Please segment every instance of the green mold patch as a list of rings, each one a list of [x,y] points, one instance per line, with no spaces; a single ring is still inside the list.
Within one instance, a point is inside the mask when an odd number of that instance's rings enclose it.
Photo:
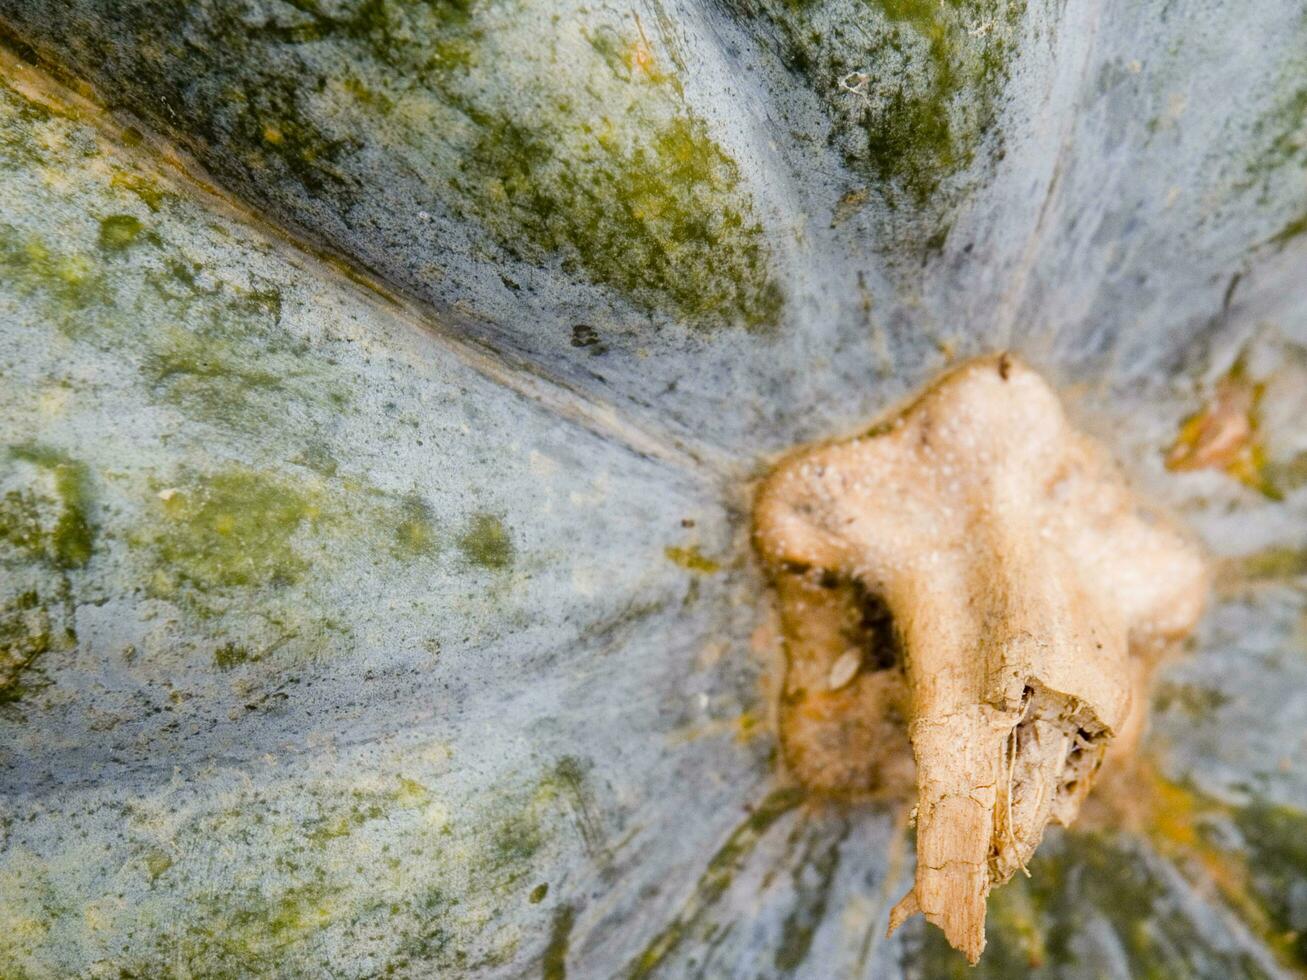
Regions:
[[[1307,212],[1304,213],[1285,224],[1270,240],[1272,245],[1283,246],[1307,231]]]
[[[1251,126],[1237,137],[1237,145],[1248,146],[1243,176],[1235,182],[1235,191],[1255,190],[1260,206],[1274,205],[1274,214],[1282,220],[1286,210],[1292,208],[1291,217],[1269,238],[1268,245],[1282,247],[1307,232],[1307,201],[1300,191],[1303,173],[1307,170],[1307,143],[1302,134],[1303,119],[1307,117],[1307,56],[1297,53],[1280,66],[1274,81],[1274,90],[1265,101],[1266,109],[1253,119]],[[1298,53],[1307,49],[1307,17],[1300,17],[1296,24],[1284,26],[1299,36]]]
[[[69,975],[245,977],[250,975],[439,976],[540,968],[542,946],[554,936],[546,961],[561,962],[572,926],[558,909],[523,901],[529,885],[577,845],[564,815],[568,805],[556,765],[505,777],[455,798],[440,792],[441,751],[434,744],[409,758],[368,765],[347,777],[246,784],[211,797],[203,806],[178,809],[166,797],[147,794],[107,811],[47,816],[114,833],[117,872],[111,882],[84,873],[87,860],[104,860],[99,837],[36,858],[23,845],[0,852],[0,974],[16,975],[14,964],[33,964],[46,974]],[[124,945],[105,945],[104,930],[132,938]]]
[[[489,513],[478,513],[470,519],[458,539],[458,547],[464,559],[471,565],[493,571],[503,571],[512,567],[516,550],[511,537],[501,518]]]
[[[371,821],[387,819],[393,814],[403,811],[424,808],[432,801],[432,795],[428,789],[416,780],[400,775],[394,779],[393,784],[375,788],[349,790],[347,805],[338,800],[315,799],[317,815],[305,821],[302,827],[306,840],[316,847],[323,847],[331,840],[347,837]]]
[[[21,855],[15,860],[8,860],[0,870],[0,892],[8,900],[0,904],[0,975],[17,978],[43,978],[52,974],[33,955],[33,950],[49,940],[54,925],[61,917],[74,914],[75,908],[52,878],[44,862],[27,855]]]
[[[324,356],[282,326],[282,296],[275,287],[248,287],[219,280],[207,286],[197,278],[198,269],[179,255],[171,257],[163,271],[145,273],[152,292],[147,297],[159,326],[138,339],[144,348],[139,367],[155,398],[209,424],[242,431],[256,429],[264,433],[284,419],[288,403],[336,411],[348,404],[348,395]]]
[[[1264,468],[1265,483],[1272,489],[1271,498],[1279,500],[1307,484],[1307,452],[1298,452],[1284,459],[1268,459]]]
[[[15,702],[47,685],[39,661],[52,651],[70,651],[75,645],[73,577],[95,554],[97,532],[91,518],[91,485],[87,466],[69,456],[47,447],[29,444],[11,447],[0,453],[0,702]]]
[[[605,873],[611,867],[613,855],[607,844],[601,817],[601,810],[589,777],[588,768],[575,756],[566,756],[559,760],[551,772],[542,779],[542,788],[561,799],[573,825],[590,859]]]
[[[338,904],[344,888],[319,881],[306,881],[279,888],[250,887],[220,898],[215,895],[201,896],[188,913],[194,918],[181,925],[170,958],[158,963],[184,964],[190,976],[236,977],[284,972],[291,961],[287,951],[313,937],[338,914]],[[160,940],[161,954],[167,944]]]
[[[1232,700],[1224,691],[1202,686],[1167,681],[1158,684],[1153,693],[1152,707],[1154,711],[1161,713],[1176,711],[1181,712],[1193,720],[1198,720],[1208,717]]]
[[[769,276],[770,251],[761,225],[750,216],[750,202],[742,192],[738,166],[710,137],[703,121],[683,113],[666,120],[643,123],[613,120],[555,119],[553,128],[502,117],[487,123],[457,182],[471,209],[503,247],[519,259],[537,264],[559,255],[565,268],[615,290],[651,313],[663,309],[695,326],[738,325],[757,330],[775,325],[782,305],[781,290]]]
[[[124,189],[132,193],[144,203],[151,212],[158,212],[165,200],[175,197],[172,193],[164,190],[159,182],[154,176],[137,171],[115,169],[110,182],[111,187]]]
[[[99,226],[99,247],[111,252],[124,250],[136,244],[142,238],[143,226],[138,217],[128,214],[115,214],[101,220]]]
[[[794,975],[808,957],[816,931],[828,913],[831,888],[840,864],[841,849],[852,828],[852,820],[840,818],[834,832],[813,834],[805,843],[792,875],[796,896],[794,904],[782,923],[781,941],[774,954],[774,964],[781,975]]]
[[[1271,109],[1254,121],[1251,144],[1258,148],[1247,167],[1248,178],[1265,188],[1267,180],[1287,168],[1301,168],[1307,165],[1307,147],[1302,138],[1301,128],[1303,118],[1307,116],[1307,85],[1303,84],[1304,71],[1307,71],[1307,58],[1298,58],[1285,67],[1280,76],[1280,95],[1272,101]],[[1307,18],[1296,28],[1307,39]]]
[[[440,544],[436,524],[431,506],[420,496],[413,495],[403,499],[396,509],[397,520],[395,524],[392,547],[392,553],[403,559],[434,556],[440,551]]]
[[[954,179],[983,159],[995,159],[1002,149],[996,127],[1025,12],[1025,0],[801,0],[765,0],[736,4],[741,17],[758,19],[768,37],[775,37],[781,57],[825,101],[832,123],[829,140],[853,170],[869,179],[880,198],[891,210],[911,209],[923,215],[926,226],[916,231],[925,245],[940,246],[948,228],[946,214],[962,189]]]
[[[580,12],[585,46],[567,46],[566,36],[526,39],[509,31],[501,13],[486,15],[501,41],[489,44],[477,18],[478,6],[458,34],[469,46],[460,59],[441,59],[445,69],[432,84],[438,98],[472,126],[473,141],[451,163],[449,208],[478,222],[511,257],[538,266],[558,262],[566,273],[612,289],[643,310],[671,315],[696,328],[736,326],[763,331],[777,324],[784,298],[771,272],[772,252],[737,163],[685,102],[672,52],[655,49],[638,21],[623,23]],[[525,65],[511,100],[477,83],[507,58]],[[524,22],[539,12],[530,4],[521,4]]]
[[[30,589],[0,601],[0,703],[16,702],[45,685],[43,678],[33,671],[39,658],[55,649],[68,649],[77,641],[70,625],[61,625],[61,620],[66,621],[67,610],[61,598],[53,601],[46,600],[35,590]]]
[[[214,652],[213,661],[215,666],[220,670],[226,671],[234,669],[257,658],[248,647],[234,642],[227,642],[218,647]]]
[[[95,532],[89,515],[90,505],[89,476],[83,464],[58,451],[35,445],[10,446],[8,453],[11,470],[17,470],[16,479],[6,480],[4,494],[0,501],[0,540],[31,559],[43,561],[54,567],[65,571],[84,566],[94,553]]]
[[[325,604],[318,591],[329,583],[334,569],[355,555],[410,562],[436,554],[436,536],[430,507],[421,497],[390,495],[358,481],[326,478],[310,472],[266,471],[235,464],[205,473],[180,472],[171,483],[154,482],[146,520],[127,539],[146,562],[146,585],[151,596],[168,600],[204,618],[235,610],[264,609],[263,619],[279,620],[287,602],[302,613]],[[247,638],[238,636],[223,641],[214,654],[214,665],[223,670],[264,659],[272,651]],[[503,545],[491,530],[480,529],[473,543],[479,556],[491,562],[502,558]],[[324,624],[284,622],[283,639],[318,629]]]
[[[27,171],[40,167],[46,162],[47,150],[41,145],[40,136],[46,126],[55,116],[50,110],[17,97],[10,86],[0,77],[0,172]]]
[[[1240,560],[1239,569],[1243,577],[1254,580],[1292,579],[1307,575],[1307,549],[1287,547],[1277,547],[1261,551]]]
[[[146,870],[151,880],[155,881],[167,872],[173,865],[173,857],[164,850],[155,848],[148,851],[144,858]]]
[[[184,591],[201,595],[233,589],[287,586],[301,581],[311,562],[301,542],[331,518],[325,513],[322,493],[273,475],[239,467],[232,467],[158,492],[158,526],[148,542],[156,556],[157,570],[150,589],[163,596],[173,596]]]
[[[471,888],[465,885],[456,892],[441,884],[426,886],[407,906],[418,913],[387,967],[401,970],[419,968],[469,969],[508,960],[520,945],[514,931],[495,927],[494,920],[507,902],[556,849],[569,793],[556,765],[528,783],[510,779],[483,796],[482,805],[461,817],[453,817],[446,832],[451,839],[447,846],[465,862]],[[563,971],[575,912],[569,905],[555,908],[549,927],[550,941],[541,957],[541,970]],[[531,904],[538,904],[548,890],[537,887],[531,892]],[[476,910],[488,902],[496,910],[489,918]],[[491,950],[478,956],[475,950],[489,939]],[[545,975],[566,976],[562,971]]]

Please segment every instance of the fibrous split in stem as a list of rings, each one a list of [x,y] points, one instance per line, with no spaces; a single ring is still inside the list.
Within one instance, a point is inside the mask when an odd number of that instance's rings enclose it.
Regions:
[[[762,485],[756,506],[755,541],[777,590],[788,663],[781,713],[786,758],[800,779],[812,787],[845,793],[910,783],[915,762],[918,859],[914,886],[891,913],[890,930],[919,910],[974,964],[983,950],[986,895],[1026,865],[1050,821],[1066,825],[1075,818],[1111,743],[1130,745],[1141,724],[1147,681],[1162,649],[1192,629],[1203,607],[1208,578],[1200,552],[1166,521],[1141,507],[1102,447],[1072,429],[1055,394],[1037,374],[1007,354],[974,361],[940,379],[898,415],[859,438],[809,449],[787,459]],[[912,752],[901,751],[905,727]]]

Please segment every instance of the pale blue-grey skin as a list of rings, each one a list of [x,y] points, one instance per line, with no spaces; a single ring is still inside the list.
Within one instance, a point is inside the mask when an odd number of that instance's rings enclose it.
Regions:
[[[938,977],[962,964],[920,925],[885,941],[887,910],[911,882],[911,848],[897,807],[807,800],[786,781],[769,721],[777,652],[751,640],[767,600],[748,542],[749,482],[792,443],[854,431],[942,369],[968,355],[1012,348],[1061,385],[1078,423],[1107,441],[1148,496],[1179,511],[1220,561],[1220,587],[1190,653],[1163,673],[1149,746],[1163,772],[1207,808],[1205,845],[1248,867],[1247,907],[1224,903],[1197,866],[1140,837],[1059,833],[993,916],[983,973],[1047,977],[1290,976],[1307,961],[1307,651],[1307,431],[1307,235],[1307,24],[1296,2],[973,2],[653,3],[149,2],[0,0],[14,43],[0,95],[0,499],[4,666],[26,649],[0,713],[0,976]],[[1265,383],[1262,432],[1275,492],[1261,494],[1219,472],[1167,474],[1161,458],[1181,424],[1241,355]],[[45,71],[91,81],[119,124],[52,88]],[[852,120],[862,111],[893,138],[873,152]],[[196,157],[183,173],[163,155],[170,140]]]

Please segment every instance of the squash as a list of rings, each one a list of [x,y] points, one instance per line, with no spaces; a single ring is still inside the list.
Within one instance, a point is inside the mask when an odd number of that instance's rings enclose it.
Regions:
[[[625,5],[565,0],[0,0],[0,370],[0,976],[934,977],[968,973],[964,959],[918,919],[885,939],[890,910],[913,878],[908,811],[894,801],[805,790],[779,760],[776,719],[784,656],[749,532],[755,483],[794,445],[852,434],[954,363],[1009,349],[1052,382],[1076,424],[1108,445],[1141,492],[1180,515],[1211,553],[1216,592],[1188,652],[1161,669],[1140,762],[990,898],[987,946],[977,976],[1285,976],[1307,969],[1307,591],[1307,288],[1307,87],[1302,4],[1148,0],[733,0]]]

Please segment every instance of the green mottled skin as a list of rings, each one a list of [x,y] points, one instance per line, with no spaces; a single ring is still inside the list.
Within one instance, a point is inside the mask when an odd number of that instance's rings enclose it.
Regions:
[[[72,648],[75,607],[90,600],[83,579],[68,576],[88,564],[97,536],[108,542],[105,570],[187,617],[187,643],[220,672],[314,655],[348,637],[353,624],[341,622],[324,596],[343,561],[363,561],[398,575],[402,566],[439,560],[442,545],[432,504],[420,493],[390,493],[339,470],[331,430],[358,392],[355,374],[338,367],[329,336],[313,341],[283,324],[283,285],[232,269],[206,268],[210,256],[184,229],[198,214],[179,196],[165,191],[159,171],[100,155],[98,143],[69,114],[32,107],[9,87],[0,85],[0,133],[12,158],[12,188],[31,202],[0,224],[1,299],[43,336],[37,351],[50,351],[45,404],[29,400],[19,425],[34,428],[94,401],[84,365],[96,361],[116,385],[139,384],[141,403],[159,410],[167,439],[200,444],[203,464],[152,468],[134,464],[113,475],[115,490],[131,497],[131,506],[91,509],[89,468],[47,446],[21,446],[0,451],[0,540],[12,587],[0,590],[1,686],[10,700],[34,689],[45,654]],[[462,527],[464,561],[473,567],[508,568],[516,553],[498,515]],[[218,447],[232,439],[258,450],[241,464],[224,464]],[[55,230],[29,220],[34,212],[61,216]],[[18,608],[18,595],[37,594],[37,606]],[[67,178],[51,182],[44,174],[58,166]]]
[[[704,915],[726,892],[743,862],[775,822],[803,802],[804,793],[796,788],[783,788],[770,793],[733,832],[709,861],[696,886],[695,892],[677,917],[649,943],[643,952],[629,967],[629,980],[640,980],[653,975],[663,961],[701,926]]]
[[[560,52],[527,19],[549,13],[534,0],[515,0],[522,17],[474,0],[352,0],[331,6],[297,2],[293,16],[265,20],[240,16],[236,7],[175,0],[134,0],[115,10],[112,37],[134,39],[127,47],[83,25],[69,12],[47,25],[79,69],[95,73],[110,64],[118,81],[107,93],[186,142],[215,172],[247,189],[280,216],[295,220],[304,206],[325,207],[343,222],[354,208],[375,206],[362,187],[395,184],[473,220],[504,253],[537,266],[557,263],[650,313],[661,313],[700,328],[733,325],[762,330],[778,322],[783,297],[771,271],[771,248],[734,161],[687,104],[666,51],[644,49],[634,22],[588,11],[573,13],[590,43]],[[377,159],[360,156],[365,148],[421,154],[426,172],[376,173]],[[427,279],[398,266],[389,271],[419,287]],[[347,254],[358,243],[353,233],[335,244]],[[185,105],[186,131],[178,132],[174,115]],[[126,225],[113,228],[112,241],[130,238]],[[524,25],[519,37],[503,26],[516,20]]]
[[[119,871],[123,877],[139,876],[146,884],[141,901],[131,908],[110,907],[136,924],[130,949],[112,959],[116,975],[233,977],[296,972],[307,962],[324,963],[330,945],[383,934],[376,975],[441,975],[505,964],[525,938],[497,921],[508,904],[529,904],[521,884],[572,837],[563,824],[568,808],[557,765],[538,773],[493,784],[460,805],[442,799],[419,780],[399,774],[361,776],[356,786],[336,780],[299,786],[309,812],[298,817],[254,791],[232,797],[227,807],[158,822],[145,810],[127,809],[124,829],[137,856]],[[51,941],[50,927],[85,902],[62,893],[54,870],[39,864],[25,875],[22,906],[1,911],[0,976],[19,976],[31,946]],[[541,939],[542,961],[560,977],[574,914],[566,905],[536,913]],[[155,891],[187,896],[186,915],[158,919]],[[352,877],[364,862],[369,870],[364,888]],[[213,888],[213,874],[221,867],[224,887]],[[0,863],[0,877],[12,874]]]
[[[570,935],[575,922],[576,911],[572,906],[564,905],[555,910],[551,930],[549,943],[542,958],[541,967],[541,980],[567,980],[566,960],[570,941]]]
[[[1120,942],[1133,977],[1149,980],[1198,975],[1214,965],[1210,957],[1217,956],[1222,975],[1252,978],[1265,977],[1259,965],[1238,952],[1216,953],[1194,930],[1194,924],[1162,901],[1168,894],[1167,885],[1153,877],[1139,859],[1136,845],[1126,836],[1068,831],[1047,843],[1031,862],[1029,879],[1019,875],[992,893],[988,903],[986,950],[978,966],[970,969],[936,929],[925,930],[918,969],[920,977],[981,980],[1019,976],[1056,977],[1080,963],[1072,943],[1093,919],[1104,919]],[[1303,864],[1286,865],[1285,875],[1267,887],[1282,897],[1288,880],[1301,880]],[[1272,848],[1285,843],[1271,830]],[[1280,856],[1294,857],[1292,846]]]
[[[1307,892],[1307,815],[1302,810],[1266,804],[1255,804],[1237,812],[1235,822],[1246,844],[1253,891],[1263,903],[1280,941],[1299,968],[1307,968],[1307,904],[1303,901]]]

